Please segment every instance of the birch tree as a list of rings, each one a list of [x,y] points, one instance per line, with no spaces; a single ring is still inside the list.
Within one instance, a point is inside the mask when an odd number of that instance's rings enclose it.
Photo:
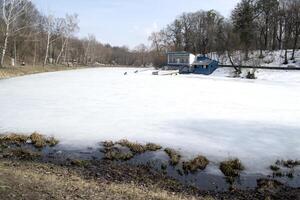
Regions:
[[[61,39],[62,43],[61,48],[56,60],[56,64],[58,64],[63,53],[67,48],[70,37],[77,31],[79,30],[78,23],[78,16],[77,14],[69,15],[67,13],[65,20],[64,18],[63,23],[61,29]]]
[[[2,47],[2,53],[1,57],[0,66],[3,67],[7,49],[9,38],[12,34],[19,31],[23,29],[23,27],[14,28],[13,23],[25,12],[28,5],[30,1],[24,0],[2,0],[1,3],[1,16],[3,20],[5,26],[4,29],[4,39]]]
[[[49,15],[45,17],[44,21],[44,27],[46,34],[46,44],[45,55],[43,65],[45,66],[47,64],[49,56],[49,52],[50,44],[56,40],[54,39],[53,38],[53,37],[55,29],[55,19],[57,23],[58,22],[54,17],[53,15]]]

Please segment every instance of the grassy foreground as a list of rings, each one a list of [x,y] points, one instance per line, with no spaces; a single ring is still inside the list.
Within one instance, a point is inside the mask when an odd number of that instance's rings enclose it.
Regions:
[[[68,66],[58,65],[54,65],[50,66],[32,66],[16,67],[12,67],[0,68],[0,79],[2,79],[20,76],[32,74],[48,72],[63,71],[68,70],[81,69],[86,68],[85,66],[67,67]]]
[[[206,197],[196,197],[177,194],[163,190],[155,186],[147,187],[133,183],[130,184],[109,182],[101,179],[92,180],[92,179],[87,180],[74,170],[68,168],[55,165],[26,161],[8,161],[0,160],[0,199],[12,200],[13,199],[29,199],[33,200],[48,199],[124,199],[172,199],[176,200],[183,199],[198,199],[209,200],[214,198]]]

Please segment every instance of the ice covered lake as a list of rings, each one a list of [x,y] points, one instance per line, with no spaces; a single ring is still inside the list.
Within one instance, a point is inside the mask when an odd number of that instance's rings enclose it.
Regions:
[[[285,73],[284,77],[280,76],[280,80],[274,76],[262,73],[262,80],[252,80],[235,79],[219,76],[197,76],[193,75],[167,76],[152,76],[150,70],[134,74],[135,69],[121,68],[96,68],[82,70],[39,74],[3,80],[0,80],[0,133],[8,132],[29,133],[36,131],[59,138],[62,144],[69,145],[78,148],[84,148],[98,145],[99,141],[127,139],[140,142],[155,142],[167,147],[177,148],[187,159],[197,154],[205,155],[212,161],[217,162],[225,159],[238,157],[245,165],[248,173],[263,173],[268,171],[268,167],[278,159],[300,159],[300,72]],[[123,76],[125,72],[129,72],[127,76]]]

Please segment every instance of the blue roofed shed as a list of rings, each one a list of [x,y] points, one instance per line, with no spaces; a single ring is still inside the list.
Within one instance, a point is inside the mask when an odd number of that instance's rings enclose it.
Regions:
[[[207,57],[202,55],[198,55],[195,60],[195,61],[192,65],[191,69],[191,73],[200,74],[209,75],[213,73],[218,67],[219,63],[217,62],[219,61],[213,60]]]
[[[201,55],[196,56],[190,53],[183,51],[181,52],[168,52],[167,57],[168,55],[168,64],[165,68],[165,69],[170,70],[179,70],[179,73],[184,74],[193,73],[198,74],[209,75],[213,73],[218,67],[219,63],[215,60],[213,60],[205,56]]]

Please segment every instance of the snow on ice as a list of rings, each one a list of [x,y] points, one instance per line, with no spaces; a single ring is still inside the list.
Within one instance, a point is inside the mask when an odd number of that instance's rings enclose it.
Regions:
[[[268,166],[278,159],[300,159],[300,72],[276,72],[260,70],[257,80],[235,79],[224,76],[227,72],[220,70],[212,76],[189,75],[169,76],[152,76],[151,71],[145,71],[135,74],[136,69],[120,68],[91,69],[41,74],[15,78],[0,81],[0,132],[10,132],[27,133],[38,131],[59,138],[63,144],[84,148],[88,146],[95,145],[104,140],[117,140],[125,138],[135,141],[144,142],[155,142],[170,147],[179,149],[185,157],[189,158],[197,154],[203,154],[213,161],[219,161],[233,157],[239,157],[247,167],[247,173],[261,173],[267,170]],[[128,75],[124,76],[125,71]]]

